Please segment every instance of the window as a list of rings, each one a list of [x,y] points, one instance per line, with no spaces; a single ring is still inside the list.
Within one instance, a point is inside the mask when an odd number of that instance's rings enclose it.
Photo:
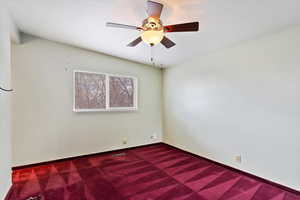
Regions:
[[[129,76],[117,75],[110,74],[104,73],[100,73],[80,71],[74,71],[74,111],[77,112],[100,111],[122,111],[137,110],[137,78]]]

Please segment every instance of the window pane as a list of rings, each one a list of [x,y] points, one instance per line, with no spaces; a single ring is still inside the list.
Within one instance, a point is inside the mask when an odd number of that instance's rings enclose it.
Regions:
[[[109,79],[109,87],[110,103],[110,107],[114,108],[118,107],[122,108],[122,107],[126,108],[127,107],[134,107],[134,80],[133,78],[123,77],[114,76],[110,76]]]
[[[75,109],[105,109],[106,107],[106,76],[102,74],[91,73],[79,72],[75,72]]]

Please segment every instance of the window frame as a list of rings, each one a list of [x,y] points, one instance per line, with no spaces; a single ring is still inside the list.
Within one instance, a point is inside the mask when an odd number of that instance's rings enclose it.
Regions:
[[[138,109],[138,80],[136,77],[128,75],[113,74],[111,73],[98,72],[79,70],[73,70],[73,111],[77,113],[78,112],[113,112],[120,111],[124,112],[129,111],[137,111]],[[76,106],[76,84],[75,77],[76,73],[88,73],[93,74],[104,75],[105,77],[105,86],[106,94],[105,98],[106,102],[105,108],[99,109],[77,109]],[[110,107],[110,77],[130,78],[133,79],[134,86],[133,107]]]

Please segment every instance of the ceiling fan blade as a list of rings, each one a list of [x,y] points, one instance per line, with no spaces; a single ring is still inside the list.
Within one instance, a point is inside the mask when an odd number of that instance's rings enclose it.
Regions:
[[[185,23],[181,24],[169,25],[164,27],[166,33],[167,32],[185,32],[198,31],[199,29],[199,22],[192,22],[190,23]]]
[[[127,46],[132,47],[134,47],[142,41],[142,39],[143,38],[139,37],[138,38],[127,45]]]
[[[176,45],[175,43],[166,37],[164,35],[164,37],[161,42],[161,44],[163,44],[166,48],[170,48]]]
[[[128,25],[116,23],[107,22],[106,25],[107,27],[120,28],[130,29],[137,30],[141,30],[142,28],[135,26]]]
[[[149,17],[151,17],[160,18],[163,7],[163,5],[159,3],[155,2],[149,0],[147,3],[147,12]]]

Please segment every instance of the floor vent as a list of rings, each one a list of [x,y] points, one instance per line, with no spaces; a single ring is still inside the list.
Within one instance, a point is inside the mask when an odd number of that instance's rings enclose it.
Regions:
[[[39,194],[38,196],[30,197],[25,200],[42,200],[42,198]]]
[[[112,157],[117,157],[126,156],[126,153],[116,153],[118,154],[113,154]]]

